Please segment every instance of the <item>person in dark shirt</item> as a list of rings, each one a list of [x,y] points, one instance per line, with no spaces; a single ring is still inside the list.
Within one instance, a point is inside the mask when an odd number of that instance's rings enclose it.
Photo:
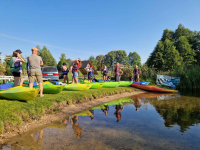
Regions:
[[[108,105],[104,105],[105,109],[101,109],[105,114],[105,116],[107,116],[109,108],[109,106]]]

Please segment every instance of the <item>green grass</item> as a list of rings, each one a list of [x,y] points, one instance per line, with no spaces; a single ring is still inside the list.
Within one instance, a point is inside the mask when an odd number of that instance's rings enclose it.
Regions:
[[[60,109],[56,103],[59,103],[60,105],[65,104],[80,103],[84,101],[85,100],[91,100],[102,97],[102,96],[116,94],[125,91],[132,92],[130,91],[135,91],[139,90],[131,87],[119,87],[117,88],[107,88],[95,89],[91,89],[87,91],[62,91],[61,93],[53,95],[54,94],[46,94],[44,98],[37,97],[33,100],[27,102],[13,101],[4,100],[0,100],[0,132],[6,132],[10,131],[13,127],[19,127],[25,122],[29,121],[33,119],[37,119],[41,118],[43,114],[47,113],[51,114],[55,112],[60,111]]]

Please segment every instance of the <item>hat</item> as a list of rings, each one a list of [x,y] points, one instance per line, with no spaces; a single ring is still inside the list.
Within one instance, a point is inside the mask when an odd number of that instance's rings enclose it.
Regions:
[[[14,51],[20,54],[22,53],[21,50],[17,49],[18,50]]]
[[[65,61],[63,64],[64,65],[66,65]]]
[[[92,66],[94,65],[90,65],[90,68],[94,67]]]
[[[35,51],[40,51],[35,47],[34,47],[30,50]]]

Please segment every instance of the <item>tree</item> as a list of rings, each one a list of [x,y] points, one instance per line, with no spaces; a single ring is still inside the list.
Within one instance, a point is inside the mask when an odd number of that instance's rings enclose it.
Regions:
[[[96,55],[97,65],[97,70],[101,70],[103,68],[104,60],[104,55],[98,55],[97,57]]]
[[[181,36],[177,42],[176,44],[177,46],[177,50],[179,51],[180,55],[181,56],[183,57],[183,61],[185,64],[186,65],[190,65],[195,63],[196,62],[195,58],[196,54],[194,49],[192,49],[192,45],[190,44],[189,44],[188,40],[185,36]]]
[[[72,61],[69,57],[67,60],[68,65],[70,66],[72,63]]]
[[[62,70],[61,69],[63,65],[63,63],[66,63],[68,67],[68,63],[66,57],[64,53],[62,53],[59,61],[57,67],[58,70]]]
[[[137,66],[141,67],[141,58],[137,52],[130,52],[128,56],[128,61],[131,66],[133,65],[137,65]]]
[[[41,57],[43,61],[43,66],[57,66],[57,64],[50,51],[48,50],[46,50],[48,49],[44,46],[40,53],[37,55],[41,56]]]
[[[179,24],[178,28],[175,30],[174,37],[173,37],[175,40],[176,43],[181,36],[186,36],[184,37],[190,38],[192,36],[193,32],[187,28],[186,28],[181,24]]]
[[[94,56],[90,56],[89,59],[93,66],[96,68],[97,64],[97,61]]]
[[[107,54],[104,56],[104,61],[105,63],[108,67],[112,65],[113,64],[113,60],[115,65],[116,62],[119,62],[121,64],[127,64],[128,59],[127,58],[127,54],[125,50],[118,50],[114,51],[111,51]]]
[[[174,31],[166,29],[163,31],[163,34],[161,40],[162,41],[164,42],[167,38],[168,39],[173,42],[174,42]]]
[[[6,55],[6,58],[4,59],[5,73],[6,76],[12,76],[12,72],[10,70],[10,60],[12,57],[12,55]]]

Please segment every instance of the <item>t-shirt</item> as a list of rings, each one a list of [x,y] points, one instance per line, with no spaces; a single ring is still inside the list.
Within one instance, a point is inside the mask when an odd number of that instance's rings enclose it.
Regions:
[[[139,69],[137,68],[136,70],[135,68],[133,72],[134,74],[135,75],[139,74]]]
[[[28,61],[30,72],[41,72],[41,68],[40,63],[43,62],[41,57],[34,54],[33,54],[28,57]]]
[[[14,66],[17,67],[22,66],[21,65],[21,61],[20,63],[21,59],[20,59],[17,57],[16,57],[14,61]],[[22,68],[20,67],[20,70],[16,71],[17,72],[23,73],[22,72]]]

